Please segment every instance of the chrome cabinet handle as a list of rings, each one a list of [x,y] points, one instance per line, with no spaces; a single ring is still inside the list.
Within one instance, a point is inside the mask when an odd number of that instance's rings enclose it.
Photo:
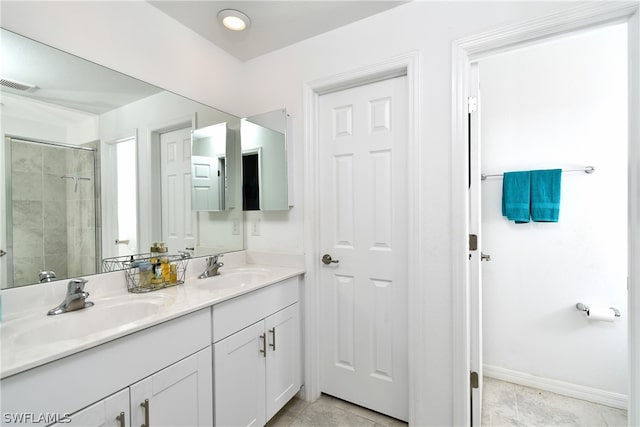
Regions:
[[[145,420],[144,424],[141,425],[141,427],[149,427],[149,416],[150,404],[149,399],[145,399],[145,401],[139,405],[144,408],[144,412]]]
[[[273,328],[268,331],[272,334],[272,343],[268,345],[273,348],[273,351],[277,350],[276,349],[276,330],[274,326]]]
[[[119,427],[126,427],[125,418],[125,412],[121,412],[116,418],[117,423],[118,421]]]
[[[129,239],[117,239],[116,241],[115,239],[115,244],[123,244],[127,245],[131,242],[130,241]]]
[[[339,260],[333,260],[330,254],[324,254],[322,258],[322,262],[325,264],[335,263],[339,263]]]
[[[261,334],[260,337],[263,343],[263,345],[262,349],[259,350],[263,355],[266,359],[266,350],[267,346],[266,339],[266,334]]]

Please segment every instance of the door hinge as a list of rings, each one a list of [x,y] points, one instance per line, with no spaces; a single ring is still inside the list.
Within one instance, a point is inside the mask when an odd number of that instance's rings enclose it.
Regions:
[[[477,97],[468,97],[468,113],[474,113],[477,111],[478,107],[478,101]]]
[[[472,251],[476,251],[478,248],[478,236],[475,234],[469,234],[469,250]]]
[[[473,371],[471,371],[470,374],[470,386],[472,389],[476,389],[479,388],[479,377],[477,372]]]

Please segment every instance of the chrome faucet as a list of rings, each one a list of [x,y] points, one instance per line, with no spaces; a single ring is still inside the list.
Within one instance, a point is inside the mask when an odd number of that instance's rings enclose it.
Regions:
[[[44,283],[51,282],[56,280],[56,275],[54,271],[47,271],[43,270],[39,272],[39,279],[40,283]]]
[[[84,287],[88,280],[81,278],[76,278],[69,281],[67,287],[67,294],[64,301],[58,306],[47,313],[49,315],[55,315],[90,307],[95,304],[85,299],[90,296],[88,292],[84,291]]]
[[[206,267],[204,271],[197,278],[201,279],[209,277],[212,277],[220,274],[219,269],[224,266],[224,263],[218,261],[224,255],[220,254],[217,254],[210,257],[206,259]]]

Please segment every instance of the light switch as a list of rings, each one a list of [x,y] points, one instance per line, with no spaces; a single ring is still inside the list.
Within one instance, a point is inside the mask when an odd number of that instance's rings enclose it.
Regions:
[[[252,236],[260,236],[260,230],[261,220],[260,218],[256,218],[252,220],[252,226],[251,228],[252,232]]]

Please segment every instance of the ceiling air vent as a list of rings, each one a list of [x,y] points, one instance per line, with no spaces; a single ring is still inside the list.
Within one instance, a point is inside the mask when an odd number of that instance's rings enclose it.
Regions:
[[[39,88],[35,85],[21,82],[7,78],[0,77],[0,86],[2,86],[21,91],[33,92]]]

